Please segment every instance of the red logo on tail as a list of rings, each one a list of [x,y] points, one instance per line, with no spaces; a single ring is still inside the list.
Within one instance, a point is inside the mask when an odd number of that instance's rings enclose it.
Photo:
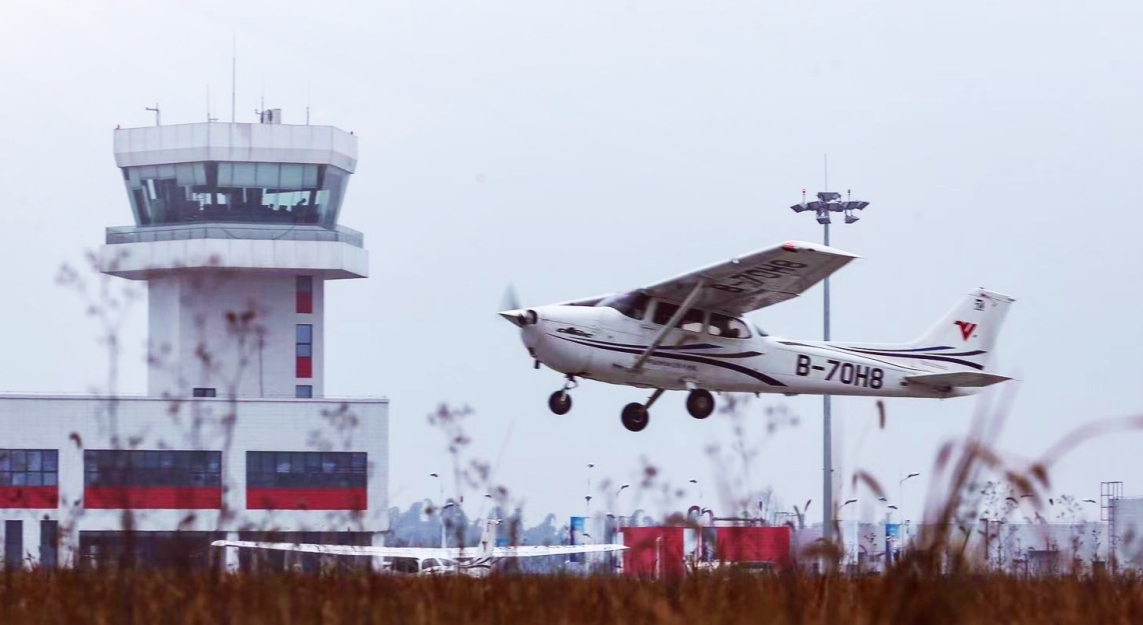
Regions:
[[[955,321],[954,323],[959,327],[963,338],[966,342],[970,338],[977,327],[977,323],[971,323],[963,321]]]

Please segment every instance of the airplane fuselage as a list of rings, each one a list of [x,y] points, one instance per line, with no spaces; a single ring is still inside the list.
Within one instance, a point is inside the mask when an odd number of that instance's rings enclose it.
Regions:
[[[747,324],[749,337],[733,338],[711,335],[706,327],[692,331],[673,327],[657,349],[636,369],[635,363],[662,327],[644,319],[633,319],[607,306],[543,306],[534,309],[536,321],[521,327],[522,339],[533,358],[552,369],[570,376],[621,385],[668,390],[704,389],[715,392],[852,395],[940,398],[968,394],[964,389],[942,389],[910,383],[904,377],[933,371],[861,354],[842,345],[817,341],[793,341],[762,334],[758,329]]]

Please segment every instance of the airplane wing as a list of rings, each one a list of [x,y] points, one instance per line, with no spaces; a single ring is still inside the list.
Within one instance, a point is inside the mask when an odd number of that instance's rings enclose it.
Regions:
[[[647,287],[642,290],[650,295],[681,303],[702,284],[692,307],[712,309],[738,315],[778,303],[797,296],[845,265],[858,256],[837,249],[813,243],[791,241],[778,246],[731,259]]]
[[[496,547],[491,550],[491,556],[495,558],[511,558],[565,555],[584,553],[596,553],[618,551],[628,549],[625,545],[615,544],[596,544],[594,545],[547,546],[520,546]]]
[[[383,547],[247,541],[218,540],[213,542],[211,546],[262,549],[333,555],[396,558],[431,558],[457,560],[484,557],[479,547],[453,548]],[[534,557],[580,553],[595,553],[622,550],[628,547],[614,544],[603,544],[599,545],[494,547],[488,555],[494,558]]]
[[[397,558],[420,558],[457,559],[463,557],[477,557],[480,549],[473,547],[464,549],[452,548],[383,547],[269,542],[219,540],[212,542],[212,546],[262,549],[333,555]]]

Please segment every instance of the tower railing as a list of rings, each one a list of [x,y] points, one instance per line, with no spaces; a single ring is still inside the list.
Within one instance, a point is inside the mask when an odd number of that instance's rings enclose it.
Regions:
[[[112,244],[207,239],[282,240],[343,242],[355,247],[364,248],[364,236],[361,232],[339,225],[332,229],[314,225],[221,223],[210,223],[107,227],[106,232],[106,244]]]

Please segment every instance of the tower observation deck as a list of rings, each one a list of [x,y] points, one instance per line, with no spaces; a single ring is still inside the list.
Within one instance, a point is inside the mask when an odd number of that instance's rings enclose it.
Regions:
[[[114,151],[135,225],[109,228],[99,256],[102,273],[148,282],[150,367],[147,394],[168,396],[321,397],[324,392],[324,281],[368,276],[368,258],[362,234],[337,223],[357,161],[357,137],[331,126],[211,122],[123,129],[114,131]]]

